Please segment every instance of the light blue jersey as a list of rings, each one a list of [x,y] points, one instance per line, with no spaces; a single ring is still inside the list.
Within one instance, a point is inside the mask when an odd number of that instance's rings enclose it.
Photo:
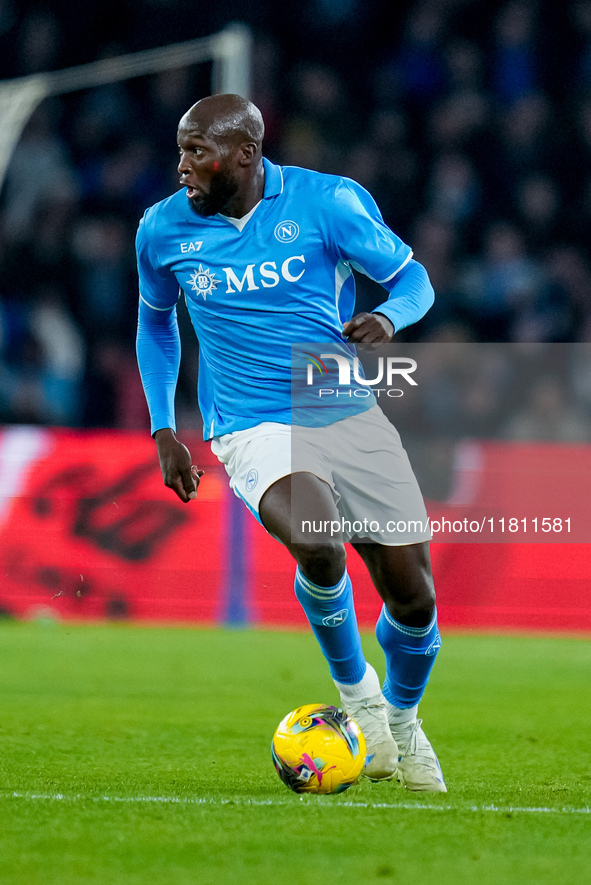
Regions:
[[[354,312],[355,289],[352,268],[360,270],[389,290],[390,298],[375,309],[389,318],[397,331],[418,320],[430,308],[434,295],[423,267],[412,260],[412,251],[385,224],[374,201],[367,191],[351,180],[294,167],[281,167],[264,160],[265,183],[263,200],[244,219],[232,220],[220,215],[204,218],[193,212],[184,189],[147,210],[138,230],[137,246],[140,287],[140,320],[138,330],[138,359],[152,419],[152,432],[164,427],[174,427],[174,399],[179,353],[175,308],[180,292],[184,293],[200,346],[199,399],[206,439],[266,422],[291,423],[291,345],[300,342],[317,342],[343,347],[342,328]],[[358,413],[374,404],[360,399],[351,406]]]

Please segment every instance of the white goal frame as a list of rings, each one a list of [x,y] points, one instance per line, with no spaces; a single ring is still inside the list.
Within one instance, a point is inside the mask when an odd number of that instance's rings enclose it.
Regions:
[[[235,23],[216,34],[198,39],[103,60],[58,71],[32,75],[0,82],[0,189],[3,183],[12,153],[28,120],[42,100],[47,97],[104,85],[131,78],[208,61],[213,61],[212,82],[212,93],[236,93],[250,99],[250,76],[252,37],[250,30],[246,25]]]

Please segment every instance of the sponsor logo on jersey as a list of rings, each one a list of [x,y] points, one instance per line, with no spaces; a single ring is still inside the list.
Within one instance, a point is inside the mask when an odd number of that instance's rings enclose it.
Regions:
[[[305,255],[295,255],[287,258],[278,265],[275,261],[264,261],[257,267],[254,263],[248,264],[244,270],[237,271],[231,267],[221,268],[226,276],[227,285],[226,293],[242,292],[245,288],[249,291],[257,290],[261,288],[275,288],[279,283],[281,278],[290,283],[295,283],[302,277],[305,271]]]
[[[299,226],[294,221],[286,220],[287,221],[282,221],[275,226],[274,234],[277,240],[283,243],[291,243],[299,236]]]
[[[203,244],[203,241],[194,241],[188,242],[180,243],[180,247],[181,253],[187,253],[200,250]]]
[[[217,284],[222,281],[218,279],[210,272],[209,268],[206,269],[200,264],[197,270],[190,275],[189,281],[192,289],[198,294],[202,295],[205,301],[208,294],[217,288]]]
[[[328,627],[336,627],[342,624],[346,619],[348,615],[348,609],[344,609],[330,616],[328,616],[322,619],[322,624]]]

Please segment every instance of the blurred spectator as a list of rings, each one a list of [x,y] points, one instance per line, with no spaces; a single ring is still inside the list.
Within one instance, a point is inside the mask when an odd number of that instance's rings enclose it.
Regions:
[[[554,180],[544,173],[533,173],[520,180],[515,195],[515,207],[523,229],[526,233],[528,247],[535,255],[547,251],[560,237],[560,227],[559,210],[561,203],[560,194]]]
[[[591,415],[591,344],[579,344],[570,349],[570,360],[568,370],[568,378],[579,405],[583,407],[586,415]]]
[[[150,112],[159,121],[155,131],[150,133],[150,140],[152,144],[168,150],[170,146],[170,133],[174,132],[179,120],[182,115],[192,103],[190,68],[186,67],[162,71],[152,77],[150,84],[149,104]]]
[[[494,134],[485,152],[485,167],[492,207],[499,210],[511,201],[520,180],[533,172],[552,172],[558,163],[555,141],[556,132],[550,103],[547,96],[538,93],[519,99],[509,108],[499,114],[494,130]]]
[[[302,26],[308,40],[319,46],[328,57],[336,53],[346,53],[351,59],[364,49],[364,34],[368,18],[371,19],[371,10],[372,0],[313,0],[301,0]]]
[[[333,69],[318,64],[302,63],[294,69],[291,80],[295,107],[295,112],[286,126],[281,155],[282,161],[287,164],[302,166],[325,172],[340,170],[343,162],[343,149],[351,140],[351,127],[355,127],[354,117],[349,112],[343,83]]]
[[[88,179],[92,180],[95,164],[101,160],[105,154],[119,144],[124,136],[127,121],[133,117],[133,104],[123,83],[114,83],[83,92],[76,110],[70,119],[71,133],[70,139],[73,146],[85,191],[89,190]]]
[[[445,24],[443,4],[427,0],[414,6],[410,11],[403,37],[391,57],[389,68],[389,75],[397,94],[406,102],[415,104],[421,107],[431,102],[442,94],[446,86],[446,70],[442,47]]]
[[[428,267],[431,280],[437,295],[434,305],[422,322],[423,333],[431,340],[436,336],[448,334],[443,330],[453,328],[458,337],[449,340],[468,340],[472,337],[470,328],[465,336],[460,328],[459,320],[464,318],[457,285],[457,230],[449,221],[427,213],[418,218],[414,227],[412,239],[415,258]]]
[[[431,213],[444,221],[457,225],[465,225],[477,211],[480,197],[480,189],[474,167],[470,160],[460,153],[447,153],[437,159],[432,168],[432,175],[428,190],[428,207]]]
[[[482,93],[465,91],[449,94],[432,111],[428,121],[430,140],[432,146],[436,152],[458,150],[463,150],[470,154],[478,154],[488,120],[488,103],[486,98]]]
[[[261,36],[257,41],[257,48],[253,60],[252,75],[253,100],[261,111],[265,125],[265,142],[267,154],[272,157],[276,156],[280,146],[283,124],[283,118],[278,89],[278,85],[281,81],[280,65],[281,61],[281,53],[277,42],[268,36]],[[187,107],[192,103],[188,102]]]
[[[51,70],[57,66],[61,39],[61,28],[54,14],[47,10],[35,10],[24,20],[19,37],[19,48],[20,74],[29,74]]]
[[[475,43],[465,39],[458,38],[451,41],[446,48],[446,56],[447,76],[450,91],[455,93],[466,92],[483,92],[483,58],[482,51]]]
[[[13,419],[25,423],[78,424],[82,377],[85,363],[85,343],[58,290],[52,286],[39,283],[31,305],[6,302],[0,314],[0,330],[2,334],[0,345],[0,414],[19,416]]]
[[[577,154],[574,158],[588,173],[591,163],[591,95],[580,103],[577,116],[578,139],[574,146]]]
[[[98,216],[80,219],[73,232],[72,251],[79,268],[79,278],[77,315],[89,334],[94,337],[107,334],[120,335],[129,334],[131,300],[130,295],[130,238],[122,219],[117,216]]]
[[[501,10],[496,21],[496,41],[492,63],[492,88],[495,95],[501,102],[510,105],[521,99],[530,95],[539,87],[536,56],[534,26],[537,6],[536,0],[511,0]]]
[[[17,12],[15,0],[0,0],[0,79],[7,78],[13,76],[16,66],[14,60],[14,56],[16,40],[17,18]]]
[[[42,366],[42,383],[45,402],[44,406],[51,424],[77,425],[80,417],[78,411],[81,392],[81,385],[85,364],[85,343],[81,333],[63,302],[59,290],[50,286],[40,286],[30,316],[29,327],[41,347],[43,355]]]
[[[83,422],[86,427],[116,427],[128,429],[139,428],[149,428],[149,418],[137,367],[134,352],[116,340],[105,338],[98,341],[93,349],[84,381]]]
[[[369,142],[374,152],[374,163],[377,159],[378,168],[374,173],[375,196],[386,221],[396,230],[402,233],[412,224],[416,215],[416,204],[419,173],[419,164],[417,156],[408,143],[408,125],[402,114],[394,109],[380,109],[372,117],[367,128]],[[352,169],[346,173],[354,177]]]
[[[556,247],[550,251],[546,259],[546,270],[548,278],[550,298],[563,322],[557,322],[552,334],[544,339],[558,341],[591,341],[591,269],[588,256],[583,256],[579,250],[572,246],[565,245]]]
[[[104,159],[103,163],[99,165],[95,182],[95,197],[100,198],[106,208],[111,205],[121,211],[129,201],[131,204],[148,206],[165,195],[164,184],[155,162],[153,145],[147,138],[135,137],[130,139],[119,148]]]
[[[575,72],[576,76],[575,87],[583,93],[591,87],[591,0],[578,0],[571,6],[571,19],[581,39],[580,47],[576,62]]]
[[[334,148],[343,144],[343,140],[351,138],[351,127],[355,125],[355,113],[347,101],[344,84],[334,69],[324,65],[307,63],[302,63],[293,70],[291,81],[295,106],[317,132],[320,137]]]
[[[334,159],[334,153],[315,127],[310,122],[303,118],[295,118],[287,123],[284,132],[284,136],[280,150],[279,159],[282,164],[300,166],[318,171],[325,171]],[[340,155],[337,161],[340,162]]]
[[[56,104],[45,101],[33,115],[12,157],[7,173],[4,189],[4,200],[2,226],[6,236],[13,242],[26,238],[30,241],[35,218],[43,204],[63,203],[75,200],[78,194],[76,180],[65,146],[58,136],[55,125]]]
[[[357,181],[371,192],[376,190],[379,185],[380,167],[380,156],[378,151],[371,143],[363,142],[359,142],[353,146],[343,162],[342,169],[343,174]]]
[[[542,269],[527,253],[522,237],[517,228],[506,222],[495,222],[486,231],[483,257],[468,264],[462,283],[462,290],[471,319],[480,336],[485,340],[494,341],[509,339],[516,316],[521,312],[528,309],[543,281]]]

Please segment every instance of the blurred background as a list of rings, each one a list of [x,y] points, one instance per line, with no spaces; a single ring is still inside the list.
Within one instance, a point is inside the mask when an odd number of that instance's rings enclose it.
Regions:
[[[306,0],[281,6],[262,0],[187,5],[175,0],[93,0],[73,6],[64,0],[0,0],[0,80],[49,71],[216,33],[232,21],[242,21],[253,30],[252,97],[266,118],[266,155],[274,161],[350,176],[371,190],[388,224],[408,243],[428,269],[438,297],[427,318],[400,335],[403,341],[576,343],[591,341],[591,267],[588,249],[591,232],[591,0],[505,0],[421,0],[393,3],[376,0]],[[133,243],[137,224],[146,207],[177,189],[175,132],[178,119],[195,100],[211,91],[211,65],[201,64],[44,100],[33,114],[12,157],[0,201],[0,422],[147,430],[148,418],[135,364],[134,341],[137,289]],[[523,400],[573,412],[569,441],[591,440],[589,383],[574,383],[580,372],[570,358],[544,392],[523,387]],[[199,430],[196,402],[196,345],[187,337],[178,395],[179,427]],[[358,309],[370,309],[383,299],[369,280],[360,278]],[[507,436],[507,423],[472,421],[471,433]],[[485,398],[494,371],[482,371]],[[474,410],[479,392],[473,388],[468,408]],[[181,310],[183,332],[189,320]]]
[[[413,396],[395,401],[394,419],[408,448],[433,518],[473,516],[496,529],[485,545],[476,534],[432,545],[442,624],[464,626],[591,629],[589,545],[591,531],[591,259],[591,0],[411,0],[310,0],[281,4],[267,0],[182,3],[178,0],[85,0],[0,0],[0,81],[56,71],[215,34],[235,21],[252,33],[251,97],[262,110],[267,129],[265,154],[273,161],[353,177],[373,194],[388,224],[409,244],[429,272],[438,298],[424,320],[396,336],[397,345],[418,361],[421,381]],[[177,398],[178,424],[198,463],[206,468],[198,507],[185,508],[162,486],[134,352],[137,299],[134,236],[143,211],[178,188],[176,126],[186,109],[213,89],[211,61],[45,98],[30,118],[11,159],[0,197],[0,614],[48,613],[52,617],[123,617],[301,624],[304,619],[292,596],[292,561],[228,491],[225,474],[202,441],[196,394],[198,350],[183,303],[179,309],[184,351]],[[352,556],[360,624],[373,625],[380,604],[366,574]],[[383,300],[383,289],[358,276],[358,310],[371,309]],[[519,534],[500,533],[503,518],[519,520]]]

